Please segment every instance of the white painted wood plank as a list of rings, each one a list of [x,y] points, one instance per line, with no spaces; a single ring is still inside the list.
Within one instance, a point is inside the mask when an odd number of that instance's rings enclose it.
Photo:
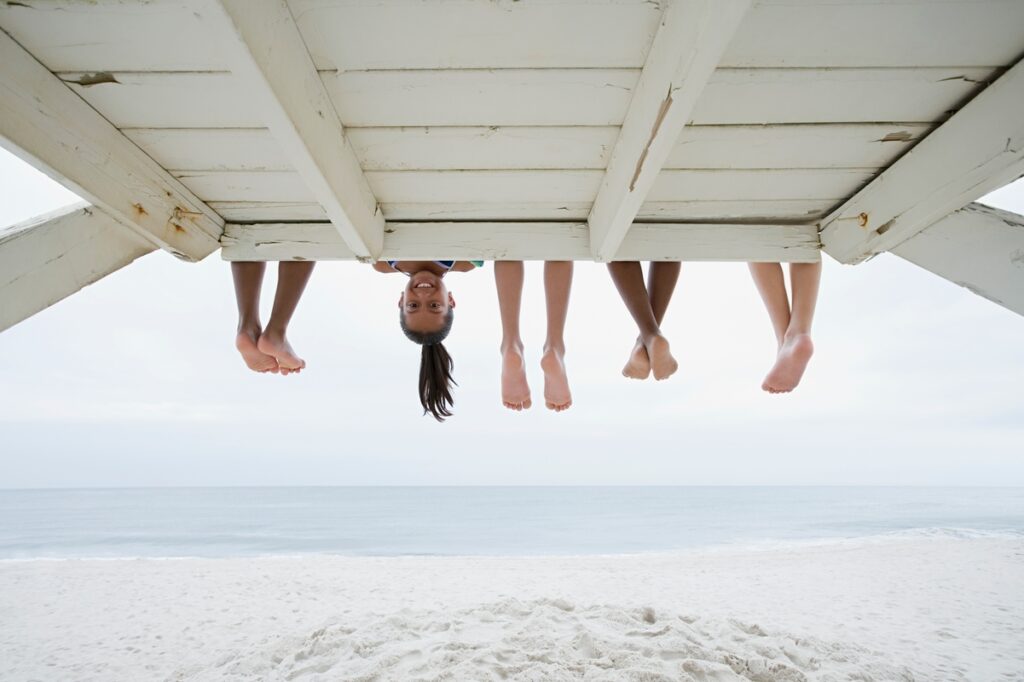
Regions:
[[[618,132],[616,127],[473,127],[350,128],[345,131],[365,171],[452,170],[605,169]],[[669,169],[885,168],[932,129],[927,124],[823,124],[815,125],[743,126],[687,126],[662,167]],[[121,131],[164,167],[173,171],[273,171],[293,169],[267,129],[183,129],[125,129]]]
[[[932,127],[927,124],[825,124],[805,125],[795,124],[759,126],[687,126],[663,165],[663,169],[728,169],[825,168],[876,169],[886,167],[923,137]]]
[[[536,260],[553,259],[590,260],[589,231],[585,223],[434,223],[389,223],[382,258],[405,259],[471,258]],[[678,225],[637,223],[622,246],[622,255],[637,260],[700,260],[816,262],[820,257],[816,230],[813,225]],[[352,253],[326,223],[291,224],[229,225],[224,235],[222,256],[227,260],[352,260]]]
[[[639,217],[644,220],[698,222],[719,221],[765,223],[806,223],[823,217],[842,200],[836,199],[819,200],[759,201],[709,201],[647,202],[641,208]],[[458,220],[482,221],[511,220],[525,221],[585,220],[591,209],[591,202],[560,202],[534,203],[517,202],[501,204],[461,203],[429,204],[386,203],[381,206],[387,220],[417,221]],[[304,218],[287,215],[276,220],[301,220]]]
[[[262,128],[266,125],[255,102],[238,78],[228,72],[162,73],[146,73],[114,72],[107,74],[113,81],[81,86],[82,81],[89,83],[97,74],[84,72],[63,72],[58,74],[74,91],[118,128]]]
[[[36,0],[19,0],[15,2],[0,2],[0,27],[10,35],[52,71],[213,71],[227,68],[216,42],[210,39],[194,10],[196,3],[189,0]]]
[[[972,204],[938,221],[893,249],[893,253],[952,282],[1019,314],[1024,316],[1024,216],[976,204]]]
[[[234,223],[303,221],[310,222],[327,222],[326,214],[320,204],[300,202],[276,202],[210,201],[209,206],[219,214],[225,221]]]
[[[1016,0],[995,0],[948,2],[925,0],[889,2],[867,2],[860,0],[761,0],[748,15],[723,59],[723,65],[734,67],[814,67],[999,66],[1014,62],[1024,48],[1019,27],[1024,26],[1024,4]]]
[[[163,248],[184,258],[198,260],[215,250],[223,224],[219,217],[190,192],[4,33],[0,31],[0,144],[124,224]]]
[[[583,127],[522,127],[478,126],[465,127],[350,128],[346,131],[366,171],[412,170],[557,169],[605,169],[619,128],[611,126]]]
[[[682,201],[776,200],[843,199],[851,195],[874,177],[874,172],[856,169],[781,169],[771,170],[664,170],[656,178],[646,199],[651,202]]]
[[[641,67],[661,14],[658,3],[639,0],[581,0],[539,2],[455,0],[412,2],[404,0],[347,1],[291,0],[290,5],[316,64],[322,70],[443,69]],[[382,40],[382,27],[387,27],[387,35],[401,37],[395,40]]]
[[[1024,64],[1022,60],[871,183],[839,208],[822,223],[822,241],[828,254],[844,263],[855,263],[892,248],[953,211],[1024,174]]]
[[[622,123],[639,70],[543,69],[539,70],[348,72],[321,74],[344,127],[455,126],[618,126]],[[753,69],[715,71],[695,109],[692,122],[698,125],[757,125],[783,123],[930,123],[943,120],[978,90],[993,71],[989,69],[851,69],[847,70]],[[254,128],[265,127],[249,96],[229,73],[129,73],[113,72],[118,82],[83,86],[72,83],[73,89],[106,117],[122,128]],[[63,78],[73,82],[91,74],[61,73]]]
[[[163,167],[173,172],[180,171],[285,171],[294,170],[276,141],[266,128],[244,129],[185,129],[122,129],[123,133]]]
[[[540,2],[451,0],[289,0],[318,68],[328,70],[436,68],[641,67],[661,13],[657,3],[643,0],[569,0]],[[938,2],[931,0],[884,2],[801,0],[762,0],[757,3],[724,57],[723,65],[741,67],[997,66],[1012,63],[1021,53],[1019,26],[1024,25],[1024,5],[1017,0]],[[226,69],[226,62],[191,10],[203,4],[185,0],[24,0],[0,3],[0,25],[52,70],[128,71],[201,71]],[[392,36],[402,35],[402,40],[381,40],[381,26]],[[584,26],[589,39],[565,39],[578,34]]]
[[[820,219],[829,213],[839,200],[823,200],[646,202],[639,212],[639,220],[687,222],[731,222],[773,224],[790,223],[806,223]],[[591,202],[563,202],[531,203],[516,202],[503,204],[457,203],[437,204],[381,204],[386,220],[409,221],[485,221],[508,220],[540,222],[570,220],[585,221],[591,207]],[[227,221],[235,223],[268,222],[326,222],[326,215],[318,204],[287,202],[210,202],[210,206]]]
[[[371,171],[365,175],[384,208],[399,204],[446,205],[538,205],[561,206],[592,203],[603,174],[596,170],[523,170],[485,171]],[[658,175],[647,199],[653,203],[800,200],[827,200],[836,204],[851,195],[873,177],[874,172],[855,169],[782,169],[778,170],[666,170]],[[179,179],[207,202],[280,202],[306,204],[315,203],[314,197],[295,172],[187,171],[178,174]]]
[[[185,171],[176,174],[180,181],[205,201],[212,202],[282,202],[308,204],[318,202],[301,177],[295,171],[277,171],[257,172],[235,171]]]
[[[218,0],[219,12],[211,11],[210,19],[224,34],[224,48],[235,74],[258,102],[264,121],[288,159],[347,244],[362,259],[376,258],[383,244],[384,219],[335,111],[285,0]]]
[[[551,69],[513,70],[374,71],[323,73],[324,81],[343,123],[348,127],[513,125],[518,126],[594,126],[621,125],[640,71],[633,69]]]
[[[675,0],[665,10],[642,73],[637,85],[588,221],[591,234],[591,247],[596,260],[612,261],[617,251],[683,128],[689,121],[694,108],[733,34],[750,5],[750,0]]]
[[[122,226],[102,212],[85,204],[79,204],[31,220],[0,231],[0,331],[7,329],[154,250],[154,246]]]
[[[994,73],[993,69],[977,68],[860,69],[720,69],[715,74],[693,112],[692,122],[699,125],[730,124],[898,122],[908,123],[921,122],[928,123],[943,120],[978,91]]]

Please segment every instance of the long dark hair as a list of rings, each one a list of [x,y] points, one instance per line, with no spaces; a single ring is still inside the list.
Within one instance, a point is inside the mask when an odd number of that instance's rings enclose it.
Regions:
[[[450,408],[454,405],[453,388],[457,384],[452,377],[454,362],[442,342],[449,335],[454,319],[454,310],[449,308],[442,328],[434,332],[417,332],[407,328],[404,311],[400,311],[400,325],[406,337],[422,346],[419,380],[419,391],[420,401],[425,413],[429,412],[440,423],[447,417],[453,416]]]

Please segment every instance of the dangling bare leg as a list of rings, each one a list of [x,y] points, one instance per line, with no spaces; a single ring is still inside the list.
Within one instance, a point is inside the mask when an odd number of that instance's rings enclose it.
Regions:
[[[662,262],[650,262],[647,289],[652,311],[659,328],[662,323],[677,283],[681,268],[681,262]],[[638,336],[636,343],[627,362],[622,371],[623,376],[630,378],[642,380],[649,376],[651,369],[651,363],[642,339]]]
[[[258,340],[258,350],[275,358],[283,375],[301,371],[306,365],[305,361],[296,355],[286,337],[286,331],[315,265],[315,261],[281,261],[278,268],[278,282],[271,317],[265,330]]]
[[[544,394],[547,408],[559,412],[566,410],[572,405],[572,399],[564,362],[565,347],[564,332],[570,295],[574,263],[570,261],[547,261],[544,267],[544,281],[547,317],[547,334],[541,364],[545,378]]]
[[[502,356],[502,375],[501,382],[502,402],[506,408],[518,411],[529,408],[532,404],[526,375],[522,341],[519,326],[522,292],[524,277],[524,267],[522,261],[495,261],[494,266],[495,278],[502,328],[502,339],[500,348]]]
[[[764,390],[773,393],[790,392],[798,385],[813,353],[813,345],[810,334],[820,283],[821,267],[820,263],[795,263],[790,265],[790,275],[792,291],[792,309],[787,297],[783,273],[780,265],[776,263],[750,263],[750,269],[756,285],[768,311],[777,340],[778,350],[776,362],[761,385]]]
[[[231,267],[239,318],[235,345],[247,366],[254,371],[261,373],[278,373],[278,364],[275,358],[259,351],[257,344],[262,332],[259,310],[260,294],[266,264],[262,262],[232,262]]]
[[[668,341],[662,334],[652,307],[648,291],[644,284],[642,268],[639,262],[610,262],[608,268],[613,280],[627,308],[638,327],[640,339],[647,353],[650,363],[650,367],[656,380],[666,379],[678,369],[678,364],[671,354]]]

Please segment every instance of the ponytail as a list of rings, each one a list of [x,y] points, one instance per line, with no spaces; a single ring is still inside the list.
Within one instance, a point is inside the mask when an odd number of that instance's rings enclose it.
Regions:
[[[418,389],[421,404],[425,415],[428,411],[437,421],[442,422],[453,414],[450,408],[454,405],[453,388],[456,384],[453,378],[454,361],[443,344],[451,329],[455,312],[449,308],[443,327],[439,331],[428,333],[413,331],[406,326],[404,313],[400,312],[400,322],[402,330],[409,339],[422,346]]]

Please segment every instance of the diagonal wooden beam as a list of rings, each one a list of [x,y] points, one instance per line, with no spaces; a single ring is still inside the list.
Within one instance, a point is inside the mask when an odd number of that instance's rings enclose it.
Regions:
[[[1024,316],[1024,216],[974,203],[936,222],[894,248],[892,253],[1006,308]]]
[[[857,263],[895,247],[943,217],[1024,174],[1024,64],[1023,60],[1014,66],[821,223],[821,237],[824,250],[842,263]]]
[[[154,250],[152,243],[123,227],[103,212],[84,204],[78,204],[25,222],[0,231],[0,332],[46,308]]]
[[[388,225],[382,257],[403,260],[426,260],[443,258],[505,260],[591,260],[589,233],[586,223],[548,222],[448,222],[404,223],[393,222]],[[821,259],[816,225],[685,224],[637,223],[630,231],[620,250],[621,258],[632,260],[817,262]],[[222,243],[224,260],[352,260],[356,257],[327,222],[301,223],[227,224]]]
[[[688,123],[696,102],[715,69],[750,4],[750,0],[674,0],[665,10],[634,93],[600,189],[588,219],[593,257],[602,261],[613,260],[624,238],[682,130]]]
[[[377,259],[383,245],[384,219],[362,170],[285,0],[218,0],[219,11],[213,12],[224,25],[216,34],[225,37],[225,51],[234,72],[257,102],[264,121],[292,164],[323,208],[345,242],[360,259]]]
[[[101,209],[119,222],[162,248],[188,260],[199,260],[217,249],[223,223],[219,216],[141,150],[4,32],[0,30],[0,145],[7,149]]]

